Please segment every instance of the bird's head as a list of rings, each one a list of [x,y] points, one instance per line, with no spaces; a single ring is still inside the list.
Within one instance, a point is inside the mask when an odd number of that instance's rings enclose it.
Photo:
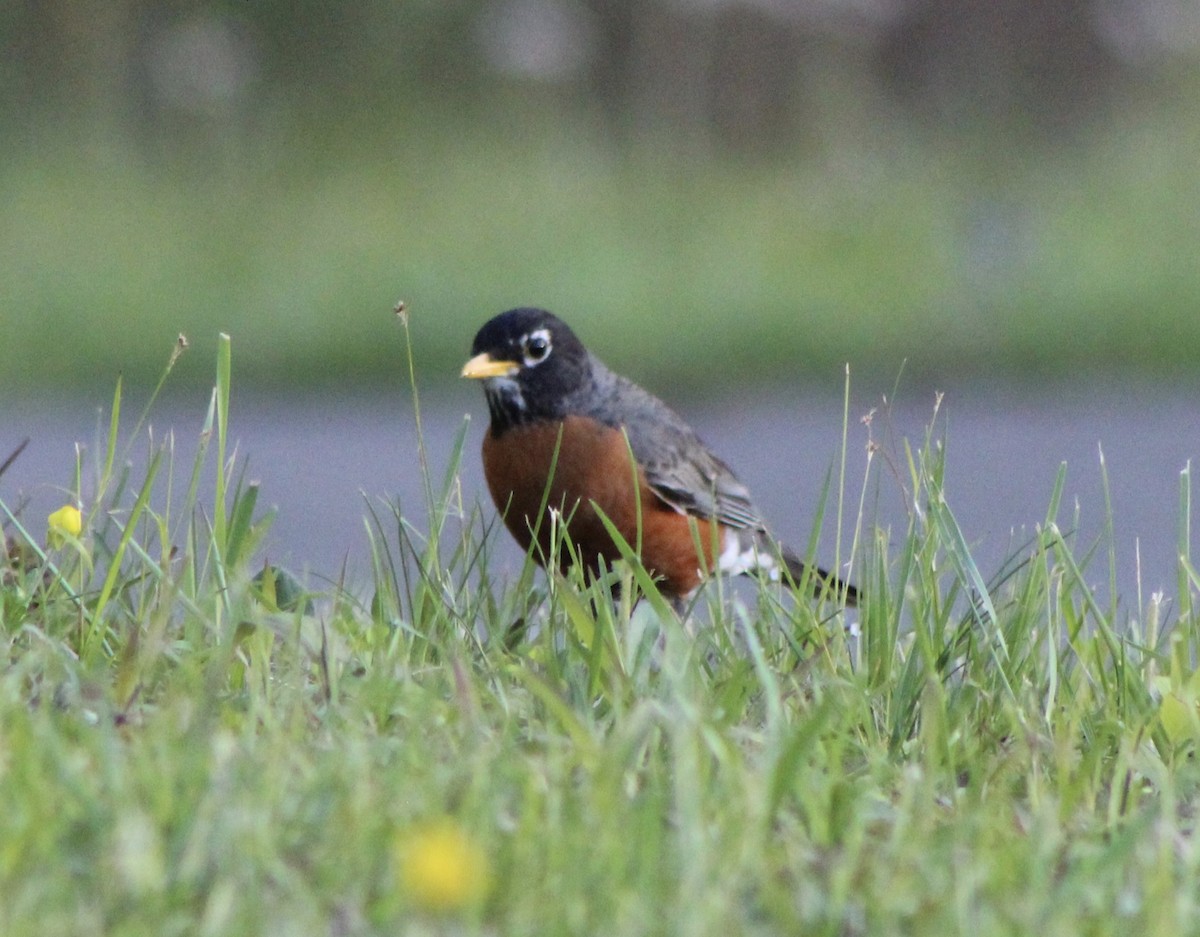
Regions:
[[[547,311],[533,308],[517,308],[500,314],[485,323],[476,335],[472,345],[472,356],[462,369],[461,376],[483,381],[491,415],[493,432],[534,419],[561,419],[571,398],[588,384],[592,376],[590,356],[580,341],[564,322]]]

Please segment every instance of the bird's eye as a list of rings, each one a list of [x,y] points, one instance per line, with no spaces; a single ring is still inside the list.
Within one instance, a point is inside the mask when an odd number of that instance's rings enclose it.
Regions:
[[[524,342],[524,356],[527,363],[532,364],[539,363],[547,357],[551,348],[549,337],[544,331],[538,331],[529,336]]]

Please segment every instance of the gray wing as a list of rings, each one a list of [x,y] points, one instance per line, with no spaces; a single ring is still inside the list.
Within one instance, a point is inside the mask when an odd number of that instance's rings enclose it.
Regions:
[[[714,519],[729,527],[763,530],[765,525],[746,488],[727,465],[715,456],[688,425],[662,401],[620,376],[608,372],[596,374],[599,393],[593,398],[595,418],[626,431],[634,458],[642,468],[649,486],[663,502],[678,511],[703,519]]]
[[[716,518],[723,526],[763,530],[764,523],[746,488],[726,465],[709,452],[697,437],[684,450],[661,454],[658,459],[638,457],[650,487],[660,499],[681,512],[704,519]]]

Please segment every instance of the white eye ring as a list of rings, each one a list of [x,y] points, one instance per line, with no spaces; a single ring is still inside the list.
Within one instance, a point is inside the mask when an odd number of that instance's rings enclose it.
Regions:
[[[538,329],[523,337],[521,342],[524,365],[529,366],[535,366],[545,360],[552,350],[549,329]]]

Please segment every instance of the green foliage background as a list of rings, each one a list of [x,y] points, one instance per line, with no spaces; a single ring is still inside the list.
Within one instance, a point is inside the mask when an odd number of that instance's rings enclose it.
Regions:
[[[247,358],[243,382],[332,385],[373,380],[396,368],[389,309],[401,297],[411,306],[430,373],[452,374],[480,321],[517,303],[549,306],[577,325],[589,343],[639,376],[704,384],[714,366],[749,377],[834,376],[842,362],[894,375],[901,365],[941,383],[965,375],[1191,371],[1200,360],[1200,266],[1194,262],[1200,202],[1194,63],[1176,55],[1140,69],[1122,68],[1084,100],[1039,110],[1063,82],[1029,90],[1000,80],[931,109],[874,80],[865,54],[814,40],[806,57],[774,63],[804,76],[783,119],[740,137],[706,117],[654,112],[643,122],[598,80],[505,74],[487,66],[475,25],[497,3],[371,5],[336,23],[318,9],[211,5],[155,17],[135,3],[25,10],[0,24],[15,105],[2,112],[6,139],[0,164],[0,367],[8,393],[109,381],[116,371],[149,378],[180,331],[202,351],[180,364],[184,374],[199,375],[220,329],[233,334]],[[189,24],[202,15],[252,42],[254,71],[235,98],[160,99],[138,70],[150,26]]]

